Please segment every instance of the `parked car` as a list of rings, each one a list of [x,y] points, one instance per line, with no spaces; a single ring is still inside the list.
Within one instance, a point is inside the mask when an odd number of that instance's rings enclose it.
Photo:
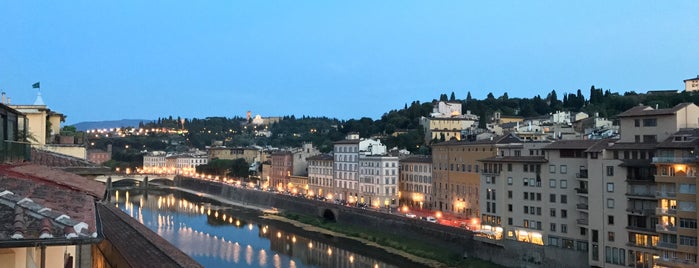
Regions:
[[[426,216],[426,221],[434,223],[438,223],[437,222],[436,218],[429,216],[427,218]]]
[[[406,213],[405,216],[409,218],[416,218],[417,216],[417,215],[410,213]]]

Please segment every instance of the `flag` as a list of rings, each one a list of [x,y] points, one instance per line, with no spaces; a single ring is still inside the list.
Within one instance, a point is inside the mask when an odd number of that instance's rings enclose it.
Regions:
[[[37,82],[33,84],[32,87],[33,88],[40,88],[40,82]]]

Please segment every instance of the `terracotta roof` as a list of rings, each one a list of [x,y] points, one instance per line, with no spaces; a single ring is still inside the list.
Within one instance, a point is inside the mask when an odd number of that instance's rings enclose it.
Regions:
[[[514,162],[535,163],[545,163],[549,161],[543,157],[545,156],[507,156],[501,157],[495,156],[497,157],[491,157],[479,160],[477,161],[484,162]]]
[[[125,261],[132,267],[203,267],[203,266],[164,239],[117,208],[111,205],[98,204],[97,208],[103,221],[104,231],[104,235],[111,245],[107,250],[116,250],[123,256]],[[101,243],[100,247],[107,246]]]
[[[0,176],[0,247],[9,246],[26,241],[32,241],[41,240],[36,243],[57,244],[96,243],[98,239],[97,219],[94,198],[82,192],[70,190],[52,184],[25,179],[5,176]]]
[[[612,146],[617,139],[609,138],[611,139],[605,139],[597,140],[597,143],[594,144],[585,151],[587,152],[601,152],[606,149],[607,149]]]
[[[629,109],[617,115],[619,117],[628,117],[643,116],[666,115],[672,115],[681,109],[693,104],[691,103],[680,103],[671,108],[659,109],[654,109],[649,106],[636,106]]]
[[[598,143],[598,140],[557,140],[548,145],[543,148],[545,150],[573,149],[584,150],[589,148]]]
[[[105,186],[99,182],[90,180],[84,177],[54,168],[53,168],[31,164],[20,164],[18,165],[0,165],[0,176],[6,176],[26,179],[31,182],[43,182],[43,183],[55,185],[93,196],[95,199],[99,199],[103,197],[105,192]]]
[[[95,164],[86,160],[67,155],[61,154],[59,153],[32,148],[31,153],[31,162],[37,165],[51,167],[65,170],[73,173],[86,174],[105,174],[110,172],[110,168]]]
[[[678,148],[679,149],[693,149],[699,145],[699,129],[684,129],[675,133],[657,145],[657,148],[664,149]]]
[[[318,155],[312,156],[307,158],[307,160],[329,160],[331,161],[335,158],[331,155],[327,154],[320,154]]]
[[[403,159],[399,160],[399,162],[414,163],[432,163],[432,157],[430,156],[421,156],[415,155],[417,156],[410,156]]]
[[[334,142],[333,144],[357,144],[361,141],[358,139],[354,139],[352,140],[342,140]]]
[[[504,135],[492,138],[493,139],[484,139],[473,141],[461,141],[453,139],[451,140],[439,143],[433,144],[433,146],[439,146],[462,145],[472,145],[497,144],[518,143],[525,142],[522,140],[513,133],[508,134]]]

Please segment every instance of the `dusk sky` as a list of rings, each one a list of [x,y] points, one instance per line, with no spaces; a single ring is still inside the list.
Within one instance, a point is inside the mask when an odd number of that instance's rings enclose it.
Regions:
[[[555,89],[559,96],[582,89],[586,96],[591,85],[618,92],[684,88],[682,80],[699,76],[699,1],[480,1],[294,1],[16,1],[0,0],[0,90],[7,92],[13,104],[32,104],[37,92],[31,84],[40,81],[43,98],[49,108],[67,115],[67,124],[89,121],[125,119],[150,119],[171,115],[175,117],[244,116],[247,111],[264,116],[296,115],[325,116],[343,119],[366,117],[377,119],[384,113],[416,100],[426,102],[453,91],[460,100],[470,91],[474,98],[483,99],[490,91],[497,97],[507,92],[510,97],[531,97],[546,94]]]

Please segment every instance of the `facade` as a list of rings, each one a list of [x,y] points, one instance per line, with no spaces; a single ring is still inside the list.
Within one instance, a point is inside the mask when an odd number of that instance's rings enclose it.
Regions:
[[[148,153],[144,155],[143,162],[143,169],[145,173],[152,173],[156,174],[169,173],[166,169],[166,153],[163,151],[153,151]],[[174,170],[171,171],[174,173]]]
[[[333,156],[328,154],[321,154],[307,158],[308,166],[308,176],[309,194],[322,197],[333,200],[332,192],[334,194],[333,169]]]
[[[34,138],[37,145],[43,145],[50,142],[53,135],[59,134],[61,126],[60,123],[65,120],[65,115],[50,110],[43,102],[43,100],[39,101],[41,97],[39,93],[36,103],[32,105],[7,105],[10,107],[26,115],[26,128],[30,136]],[[4,94],[3,96],[3,102],[4,100]]]
[[[693,78],[684,80],[685,86],[685,91],[689,91],[687,92],[694,91],[699,91],[699,75],[695,78]]]
[[[410,156],[399,161],[399,177],[400,203],[411,207],[428,208],[432,206],[432,160],[431,156]]]
[[[476,218],[481,218],[479,201],[480,177],[483,167],[479,160],[495,156],[497,153],[496,144],[504,144],[522,141],[515,136],[510,134],[493,139],[464,142],[454,140],[433,145],[432,158],[432,173],[433,184],[432,189],[433,209],[449,212],[463,217]]]
[[[289,185],[292,174],[293,168],[293,154],[288,151],[278,151],[271,154],[271,171],[269,175],[269,187],[275,188],[280,191],[286,190]]]
[[[398,157],[383,155],[359,155],[359,195],[358,202],[369,205],[376,208],[394,208],[398,206],[399,191],[398,186]]]
[[[462,138],[461,134],[462,130],[467,129],[474,125],[477,121],[473,118],[463,118],[459,117],[453,118],[440,118],[432,117],[434,118],[420,117],[420,123],[424,130],[425,136],[425,143],[429,144],[434,140],[442,140],[447,141],[452,139],[461,140]]]
[[[657,146],[656,157],[651,158],[657,171],[655,176],[656,188],[655,195],[658,201],[655,213],[658,218],[656,225],[652,226],[659,235],[659,241],[657,246],[660,251],[656,264],[660,266],[675,267],[698,267],[697,258],[699,249],[697,245],[697,239],[699,235],[697,231],[697,221],[698,217],[696,206],[698,200],[696,194],[697,172],[699,159],[695,151],[699,145],[699,129],[689,129],[678,131]]]
[[[167,174],[179,174],[196,173],[196,167],[200,165],[204,165],[208,163],[208,159],[206,155],[201,154],[197,154],[185,153],[186,154],[169,155],[165,157],[165,167],[162,173]],[[162,170],[156,166],[162,164],[161,160],[162,155],[149,155],[149,166],[152,172],[158,173]],[[144,170],[147,163],[145,163],[146,159],[144,155]]]
[[[348,139],[334,143],[334,170],[333,168],[335,187],[335,191],[334,195],[335,199],[350,201],[350,197],[357,198],[359,187],[358,183],[359,145],[360,140],[356,137],[348,137]]]
[[[260,161],[260,152],[257,148],[251,147],[238,147],[234,148],[220,147],[215,147],[207,149],[208,159],[211,160],[216,158],[220,159],[233,160],[243,158],[246,162],[250,164],[255,162]]]

